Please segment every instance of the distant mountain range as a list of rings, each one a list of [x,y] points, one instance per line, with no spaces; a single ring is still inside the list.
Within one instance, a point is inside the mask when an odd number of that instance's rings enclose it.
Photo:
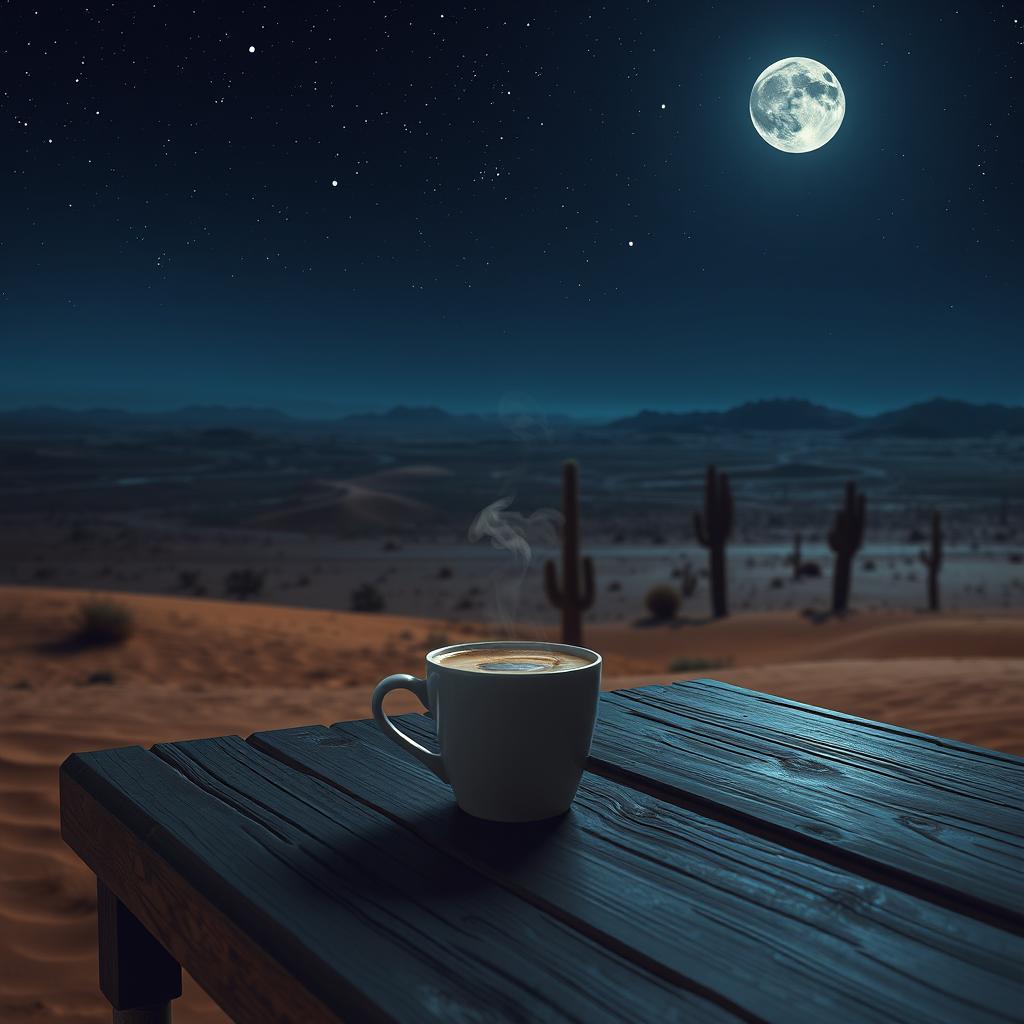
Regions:
[[[611,423],[610,428],[647,433],[704,433],[736,431],[832,430],[859,437],[882,436],[919,438],[991,437],[999,434],[1024,435],[1024,406],[981,404],[937,398],[866,418],[797,399],[779,399],[746,403],[723,412],[662,413],[646,411]]]
[[[128,431],[241,431],[255,433],[299,432],[304,433],[348,433],[360,435],[446,435],[499,429],[500,423],[475,414],[452,414],[435,407],[418,408],[398,406],[384,413],[358,414],[329,419],[310,419],[292,416],[272,408],[209,406],[190,406],[175,410],[151,412],[131,412],[113,409],[70,410],[58,407],[41,406],[0,412],[0,434],[91,432]]]
[[[905,408],[881,414],[863,423],[856,433],[865,436],[899,436],[915,438],[948,438],[973,436],[986,437],[999,434],[1016,435],[1024,434],[1024,406],[1010,406],[995,404],[978,404],[938,398],[930,401],[909,406]]]
[[[852,413],[832,409],[799,399],[778,399],[749,402],[725,411],[673,413],[643,411],[633,416],[613,421],[609,426],[615,429],[657,433],[674,432],[699,433],[759,430],[851,430],[865,422],[863,418]]]
[[[858,437],[883,436],[919,438],[985,437],[1000,435],[1024,435],[1024,406],[981,404],[938,398],[869,417],[818,405],[802,399],[789,398],[748,402],[724,411],[661,412],[648,410],[601,425],[560,415],[547,418],[553,430],[606,430],[651,435],[753,431],[830,431]],[[384,437],[464,438],[508,436],[508,428],[498,416],[450,413],[436,407],[398,406],[386,412],[349,415],[330,419],[301,419],[271,408],[243,408],[219,406],[190,406],[178,410],[147,413],[110,409],[72,410],[55,407],[34,407],[0,412],[0,436],[139,431],[182,431],[227,430],[260,433],[308,433]]]

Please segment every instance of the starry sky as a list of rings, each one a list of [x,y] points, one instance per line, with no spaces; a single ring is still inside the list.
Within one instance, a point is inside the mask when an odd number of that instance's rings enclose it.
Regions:
[[[488,412],[513,391],[554,412],[611,415],[646,409],[718,408],[748,399],[796,395],[866,413],[936,396],[1024,403],[1020,286],[1024,221],[1024,3],[762,3],[451,4],[417,3],[99,4],[60,10],[22,2],[4,3],[0,23],[0,407],[44,403],[148,409],[195,403],[266,405],[305,415],[385,408],[400,402]],[[835,139],[811,154],[781,154],[756,135],[747,110],[751,86],[764,67],[791,54],[812,57],[831,68],[844,88],[848,111]]]

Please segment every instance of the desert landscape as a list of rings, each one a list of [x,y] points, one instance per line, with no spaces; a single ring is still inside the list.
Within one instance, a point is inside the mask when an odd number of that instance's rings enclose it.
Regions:
[[[4,709],[0,740],[0,1017],[15,1024],[53,1019],[81,1024],[109,1020],[109,1009],[96,988],[95,887],[91,874],[59,838],[57,768],[68,752],[226,734],[367,717],[370,689],[390,671],[420,671],[423,652],[438,644],[491,635],[485,626],[458,624],[441,628],[435,620],[377,614],[358,614],[180,597],[121,596],[118,601],[132,615],[133,633],[123,643],[90,647],[73,644],[82,606],[97,597],[93,592],[48,588],[0,587],[0,689]],[[677,678],[710,675],[758,690],[1024,755],[1024,614],[1003,612],[949,614],[937,619],[906,612],[871,612],[816,625],[791,613],[775,611],[740,614],[704,627],[660,626],[643,629],[611,623],[592,626],[586,639],[606,655],[606,688],[665,683]],[[185,976],[185,993],[175,1012],[185,1021],[224,1021],[222,1013]],[[392,697],[395,712],[416,710],[411,694]]]
[[[928,9],[918,4],[425,4],[169,4],[3,8],[5,196],[0,261],[0,1024],[101,1024],[112,1016],[163,1021],[179,958],[241,1020],[312,1016],[303,997],[358,1019],[472,1022],[703,1019],[809,1024],[866,1020],[961,1024],[961,1006],[1010,1020],[1023,999],[1014,969],[1024,903],[1015,860],[1024,832],[1013,797],[1024,754],[1024,435],[1020,87],[1024,16],[1004,3]],[[494,655],[501,687],[437,696],[450,776],[495,820],[548,824],[495,840],[495,861],[433,833],[436,809],[483,833],[412,775],[369,723],[334,733],[303,732],[273,766],[233,740],[147,755],[137,750],[76,759],[65,773],[64,832],[104,885],[61,838],[60,766],[70,754],[370,718],[371,693],[383,676],[421,673],[429,650],[481,640],[557,642],[600,652],[605,690],[694,682],[686,691],[609,698],[600,743],[620,750],[572,790],[589,726],[595,658],[554,699],[542,680],[539,710],[506,675],[529,667],[520,649]],[[226,1014],[186,975],[177,1024],[226,1024]],[[800,710],[721,687],[711,736],[712,679],[812,705]],[[932,735],[878,745],[882,722]],[[551,825],[561,852],[534,857],[532,837]],[[820,707],[871,720],[828,731]],[[420,710],[410,690],[387,697],[394,713]],[[129,803],[141,853],[116,829]],[[530,758],[495,757],[527,736]],[[104,991],[99,988],[98,918],[104,922]],[[308,794],[351,789],[336,805]],[[507,854],[522,839],[523,876]]]
[[[264,410],[197,408],[159,415],[41,409],[0,414],[0,583],[246,599],[300,607],[371,610],[460,621],[543,625],[556,620],[541,583],[543,563],[557,547],[561,465],[568,457],[579,462],[583,542],[596,567],[598,592],[589,620],[628,622],[643,616],[645,594],[656,583],[671,583],[687,566],[699,578],[682,614],[707,615],[706,552],[695,539],[691,517],[701,506],[708,462],[728,473],[737,507],[728,560],[732,611],[828,609],[832,556],[826,536],[848,480],[870,501],[870,523],[854,568],[855,605],[861,609],[925,607],[927,576],[921,562],[933,510],[941,511],[944,532],[943,605],[947,610],[1024,607],[1024,427],[1015,408],[935,401],[867,419],[798,400],[747,403],[725,414],[647,414],[607,423],[544,416],[527,407],[487,418],[408,408],[332,421],[301,420]],[[470,539],[471,527],[494,504],[527,545],[510,550],[485,531]],[[798,534],[802,573],[794,574],[792,560]],[[992,408],[984,436],[971,435]]]
[[[57,766],[72,751],[367,717],[371,687],[387,673],[420,670],[425,651],[467,638],[559,638],[559,614],[544,591],[543,563],[559,557],[562,459],[579,460],[581,554],[594,560],[594,601],[583,617],[584,642],[603,653],[607,689],[710,676],[785,697],[1024,755],[1024,498],[1019,475],[1024,439],[1016,435],[944,438],[851,433],[851,425],[764,429],[764,419],[795,413],[789,402],[759,409],[760,429],[692,432],[663,422],[625,427],[574,421],[471,421],[415,410],[338,425],[268,422],[265,413],[204,413],[155,423],[114,417],[7,416],[0,452],[0,793],[0,1019],[13,1022],[106,1020],[110,1012],[96,989],[95,895],[92,877],[58,837]],[[698,542],[692,518],[703,506],[707,462],[729,472],[736,522],[727,547],[728,616],[713,617],[707,550]],[[833,552],[827,539],[847,481],[854,481],[869,503],[865,535],[852,560],[850,609],[832,615]],[[928,611],[928,556],[932,510],[942,514],[941,612]],[[225,1018],[187,979],[179,1017],[204,1022]],[[667,614],[650,596],[667,588],[673,596]],[[393,710],[415,710],[411,695],[398,695]]]

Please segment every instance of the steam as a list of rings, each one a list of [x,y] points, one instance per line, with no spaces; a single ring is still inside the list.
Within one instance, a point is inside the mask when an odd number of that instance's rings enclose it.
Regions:
[[[473,544],[489,537],[492,547],[510,552],[516,560],[510,569],[499,572],[493,581],[497,618],[506,632],[510,632],[517,621],[521,588],[532,562],[534,545],[553,546],[557,543],[557,532],[562,516],[556,509],[540,508],[528,516],[510,509],[514,496],[505,496],[488,505],[478,513],[469,528],[468,538]]]

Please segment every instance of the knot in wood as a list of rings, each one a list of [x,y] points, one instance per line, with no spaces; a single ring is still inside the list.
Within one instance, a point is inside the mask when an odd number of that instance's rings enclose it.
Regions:
[[[810,822],[799,825],[800,831],[817,838],[836,840],[840,839],[842,835],[842,831],[834,826],[821,822]]]
[[[823,776],[830,775],[839,775],[843,774],[830,765],[809,758],[793,754],[795,755],[784,755],[777,757],[780,765],[790,771],[802,774]]]
[[[631,803],[626,805],[621,806],[622,813],[629,818],[636,820],[649,820],[659,817],[659,809],[651,804]]]
[[[944,826],[933,819],[908,814],[899,816],[897,820],[911,830],[921,835],[928,836],[934,836],[939,834],[944,830]]]
[[[339,733],[332,733],[328,735],[316,738],[316,742],[320,745],[325,746],[339,746],[350,745],[353,741],[352,737]]]

